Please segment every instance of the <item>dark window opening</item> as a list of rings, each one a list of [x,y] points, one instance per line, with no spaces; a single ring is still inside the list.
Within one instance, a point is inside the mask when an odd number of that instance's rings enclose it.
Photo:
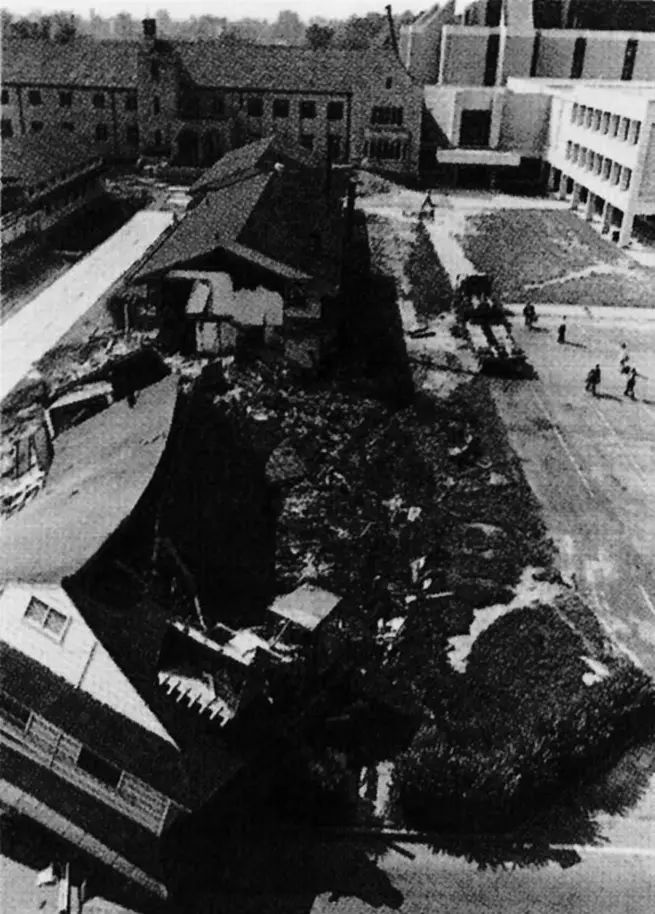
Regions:
[[[101,109],[105,107],[105,97],[104,93],[98,92],[100,93],[94,93],[92,100],[93,106],[96,108]]]
[[[161,105],[159,97],[155,96],[153,99],[153,115],[158,116],[161,110]]]
[[[44,127],[44,122],[40,121],[32,121],[31,126],[31,132],[35,133],[39,133],[43,131]]]
[[[108,129],[106,124],[97,124],[95,131],[95,135],[96,141],[102,142],[106,142],[108,138]]]
[[[312,232],[310,235],[310,250],[312,254],[317,255],[321,253],[322,247],[322,241],[320,232]]]
[[[371,124],[376,125],[402,126],[404,112],[402,107],[397,107],[377,106],[372,108],[371,117]]]
[[[309,151],[313,151],[314,145],[314,136],[311,134],[302,134],[300,137],[300,142],[301,146]]]
[[[125,103],[125,109],[129,111],[137,111],[137,94],[131,93],[126,96]]]
[[[37,106],[42,104],[42,98],[40,90],[28,90],[28,100],[29,104],[33,106]]]
[[[487,0],[486,11],[486,18],[485,25],[489,28],[495,28],[499,26],[501,22],[503,0]]]
[[[485,148],[489,146],[491,119],[491,112],[487,110],[481,110],[471,109],[462,111],[460,129],[459,146],[466,148]]]
[[[160,66],[158,61],[152,61],[150,65],[150,70],[151,78],[155,81],[159,81],[160,77]]]
[[[304,100],[300,102],[299,109],[299,115],[301,119],[312,119],[316,117],[316,102],[308,100]]]
[[[532,52],[530,71],[530,77],[533,78],[537,76],[539,58],[540,44],[540,33],[537,32],[534,38]]]
[[[484,77],[484,86],[492,86],[496,84],[497,69],[499,53],[500,38],[498,34],[494,34],[489,36],[487,44]]]
[[[156,147],[160,147],[162,144],[162,134],[161,130],[156,130],[154,133],[154,138],[153,136],[155,148]]]
[[[289,99],[274,99],[273,104],[273,118],[287,118],[289,115]]]
[[[61,91],[59,94],[59,107],[70,108],[72,105],[72,91]]]
[[[139,130],[137,125],[129,125],[126,129],[126,140],[128,144],[133,147],[138,146],[139,140]]]
[[[334,135],[328,135],[328,157],[332,160],[339,158],[341,151],[341,137]]]
[[[66,122],[62,122],[61,126],[64,131],[69,132],[74,132],[75,127],[73,122],[65,121]]]
[[[250,97],[247,101],[247,115],[253,117],[263,117],[263,99],[260,97]]]
[[[636,55],[638,47],[638,41],[635,39],[629,39],[626,44],[621,80],[628,81],[632,79],[634,70]]]
[[[112,764],[86,748],[82,748],[77,760],[77,767],[89,774],[97,780],[113,788],[117,787],[121,777],[122,771]]]
[[[225,113],[225,97],[221,94],[212,96],[212,102],[211,106],[212,114],[217,117],[223,117]]]
[[[387,77],[385,81],[385,85],[386,89],[391,89],[393,84],[393,81],[391,77]]]
[[[12,120],[8,118],[2,118],[1,123],[1,138],[9,138],[13,137],[13,127]]]
[[[344,107],[343,102],[332,101],[327,104],[327,119],[332,121],[343,120]]]
[[[578,37],[575,42],[571,70],[571,79],[581,79],[584,67],[584,62],[586,50],[586,39],[583,37]]]
[[[9,90],[5,89],[1,89],[1,104],[5,105],[9,103]]]

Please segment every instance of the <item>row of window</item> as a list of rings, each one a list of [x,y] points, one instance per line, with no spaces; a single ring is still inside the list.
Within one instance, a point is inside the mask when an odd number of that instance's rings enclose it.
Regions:
[[[373,137],[366,140],[364,153],[366,157],[382,160],[404,161],[407,157],[408,151],[407,142],[399,139],[382,137]]]
[[[58,103],[60,108],[71,108],[73,104],[73,92],[69,90],[63,90],[58,92]],[[29,104],[33,107],[37,107],[43,105],[43,95],[40,89],[32,89],[27,91],[27,99]],[[94,108],[99,109],[103,109],[106,107],[107,97],[105,92],[98,91],[91,94],[91,103]],[[124,99],[124,104],[125,110],[132,111],[136,111],[138,106],[137,97],[136,93],[128,93]],[[9,89],[2,89],[2,105],[9,104]],[[159,113],[160,101],[156,96],[153,102],[153,107],[157,109],[154,113]]]
[[[167,797],[65,733],[3,690],[0,690],[0,723],[20,732],[25,744],[46,758],[53,769],[77,786],[102,797],[104,801],[116,807],[155,833],[160,833],[171,802]]]
[[[139,129],[137,125],[127,125],[125,134],[127,144],[136,147],[139,143]],[[107,142],[109,139],[109,129],[107,124],[101,123],[96,125],[95,130],[95,140],[98,142]],[[1,137],[7,139],[14,136],[13,123],[10,118],[2,118],[1,123]],[[30,132],[36,134],[42,132],[45,126],[43,121],[34,120],[30,124]],[[71,121],[62,121],[59,126],[63,130],[71,133],[75,131],[75,123]],[[155,145],[160,146],[162,142],[162,136],[161,131],[155,131]]]
[[[264,101],[262,97],[252,96],[247,99],[246,108],[249,117],[262,117],[264,112]],[[274,118],[287,118],[290,114],[290,99],[276,98],[272,104],[272,114]],[[331,101],[327,103],[326,116],[329,121],[339,121],[343,119],[344,113],[344,103],[340,101]],[[301,100],[299,104],[299,118],[304,119],[314,119],[317,114],[316,102],[311,100]]]
[[[60,108],[71,108],[73,104],[73,92],[69,90],[63,90],[58,92],[58,103]],[[41,106],[43,102],[42,90],[34,89],[28,91],[27,96],[29,104],[33,107]],[[91,97],[91,102],[94,108],[100,109],[104,109],[106,105],[106,96],[104,92],[95,92]],[[125,96],[124,103],[125,110],[130,111],[136,111],[138,106],[136,93],[130,93]],[[1,103],[6,106],[10,101],[9,89],[2,89]],[[159,98],[153,99],[153,107],[156,108],[155,114],[159,113]]]
[[[587,39],[583,37],[578,37],[575,42],[574,47],[570,75],[571,79],[578,79],[582,78],[587,45]],[[638,41],[635,39],[628,39],[625,47],[621,78],[624,82],[632,79],[638,47]]]
[[[613,186],[620,186],[620,190],[627,191],[631,185],[632,171],[628,166],[623,166],[609,158],[579,145],[568,141],[566,149],[566,159],[587,171],[599,176],[604,180],[608,180]]]
[[[571,113],[571,122],[578,125],[624,141],[629,141],[634,145],[638,144],[641,128],[641,122],[606,111],[576,103],[574,102]]]
[[[373,106],[371,113],[371,124],[376,125],[402,126],[403,122],[403,116],[404,112],[402,107],[384,106]]]

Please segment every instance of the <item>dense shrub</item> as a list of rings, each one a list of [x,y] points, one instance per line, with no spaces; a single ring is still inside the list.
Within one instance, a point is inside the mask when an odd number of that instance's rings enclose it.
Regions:
[[[637,721],[652,720],[655,709],[655,692],[647,676],[627,662],[614,666],[611,675],[589,686],[583,683],[582,675],[590,670],[583,660],[588,647],[556,610],[544,606],[529,610],[515,610],[502,617],[478,637],[471,650],[466,671],[439,726],[423,727],[408,750],[398,758],[394,776],[394,794],[407,822],[418,827],[490,829],[505,828],[529,816],[566,785],[611,763],[634,731]]]

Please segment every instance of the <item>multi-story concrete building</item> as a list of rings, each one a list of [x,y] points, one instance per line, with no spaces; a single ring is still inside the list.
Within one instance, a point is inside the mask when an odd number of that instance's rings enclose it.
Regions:
[[[609,232],[617,225],[616,237],[620,245],[626,245],[630,240],[635,216],[655,216],[655,85],[633,86],[628,90],[616,84],[602,85],[598,83],[563,91],[551,88],[552,103],[548,144],[544,157],[549,166],[550,187],[563,198],[570,197],[571,205],[576,208],[583,202],[586,220],[592,221],[596,214],[601,215],[603,232]]]
[[[324,50],[272,46],[227,44],[223,41],[176,42],[157,39],[155,20],[145,20],[143,42],[96,42],[81,38],[66,45],[21,39],[4,42],[2,108],[3,130],[19,133],[36,132],[44,125],[77,132],[91,139],[103,156],[132,159],[140,155],[169,156],[180,164],[210,165],[224,152],[251,140],[275,133],[298,142],[322,157],[329,155],[334,162],[367,163],[395,173],[414,173],[418,167],[423,101],[421,87],[409,75],[392,48],[376,47],[368,51]]]
[[[414,77],[425,84],[426,124],[423,157],[445,181],[456,182],[468,175],[482,181],[503,176],[542,180],[548,171],[560,190],[560,174],[564,174],[563,194],[568,188],[575,205],[583,198],[590,214],[603,207],[605,227],[619,223],[618,243],[628,244],[635,215],[651,214],[650,100],[655,93],[655,4],[638,0],[598,0],[593,5],[584,0],[480,0],[456,16],[454,3],[430,10],[400,30],[400,57]],[[627,140],[618,140],[629,121]],[[584,125],[578,122],[584,109]]]

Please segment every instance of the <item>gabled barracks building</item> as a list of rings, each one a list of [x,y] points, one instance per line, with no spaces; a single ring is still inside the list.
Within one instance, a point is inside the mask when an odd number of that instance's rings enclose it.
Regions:
[[[146,18],[141,42],[78,40],[65,44],[29,39],[8,39],[3,42],[2,85],[2,138],[54,129],[89,138],[105,158],[135,159],[141,156],[165,156],[178,165],[207,166],[231,149],[273,134],[298,143],[321,158],[329,155],[333,163],[363,164],[404,175],[418,171],[423,88],[411,78],[392,48],[378,47],[367,50],[315,50],[293,47],[231,44],[220,40],[185,42],[158,39],[154,20]]]

